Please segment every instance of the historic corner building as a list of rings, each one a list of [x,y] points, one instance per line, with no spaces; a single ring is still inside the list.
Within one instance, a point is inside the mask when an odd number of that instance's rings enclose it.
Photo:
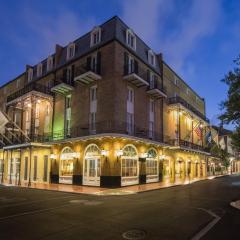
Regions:
[[[26,65],[26,71],[0,88],[0,105],[1,109],[0,120],[0,142],[1,146],[0,159],[0,180],[14,184],[49,183],[60,183],[93,186],[114,187],[162,181],[171,182],[199,179],[217,173],[217,163],[208,151],[206,137],[208,126],[208,120],[205,115],[205,101],[165,63],[161,54],[157,54],[150,48],[118,17],[114,17],[66,46],[56,45],[55,52],[35,66]]]

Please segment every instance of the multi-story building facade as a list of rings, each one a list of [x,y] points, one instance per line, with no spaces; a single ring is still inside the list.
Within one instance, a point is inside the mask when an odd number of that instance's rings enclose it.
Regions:
[[[121,20],[116,16],[96,28],[64,47],[56,45],[55,52],[44,60],[34,66],[27,66],[25,72],[0,88],[0,104],[3,122],[0,135],[1,151],[1,179],[13,183],[49,182],[110,187],[124,186],[134,184],[164,181],[183,181],[187,179],[195,179],[207,176],[207,163],[209,155],[205,138],[208,121],[205,114],[205,101],[180,78],[165,62],[161,54],[157,54],[149,47]]]

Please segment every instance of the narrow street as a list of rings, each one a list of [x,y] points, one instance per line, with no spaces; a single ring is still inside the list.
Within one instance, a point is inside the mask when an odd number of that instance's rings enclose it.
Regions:
[[[135,230],[145,233],[143,237],[137,239],[195,239],[206,231],[206,226],[210,226],[217,215],[217,221],[215,225],[208,228],[206,233],[201,239],[240,239],[240,211],[231,207],[230,202],[234,200],[240,199],[240,176],[235,175],[209,180],[194,183],[190,185],[180,186],[140,193],[121,196],[101,196],[66,193],[53,191],[0,186],[0,239],[69,239],[126,239],[124,234],[130,230]]]

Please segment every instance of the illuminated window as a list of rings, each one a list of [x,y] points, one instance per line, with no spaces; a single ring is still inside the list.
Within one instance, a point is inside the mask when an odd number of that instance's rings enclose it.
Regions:
[[[158,176],[158,160],[156,151],[154,149],[150,149],[147,154],[146,163],[146,173],[149,177],[152,176]]]
[[[68,147],[64,148],[61,154],[60,159],[61,160],[60,165],[60,176],[72,176],[73,174],[73,162],[74,158],[73,157],[73,153],[74,153],[72,149]]]
[[[127,29],[126,34],[126,42],[128,46],[134,50],[136,50],[136,37],[134,33],[131,29]]]
[[[92,30],[91,35],[90,46],[93,46],[101,42],[101,29],[100,27],[96,27]]]

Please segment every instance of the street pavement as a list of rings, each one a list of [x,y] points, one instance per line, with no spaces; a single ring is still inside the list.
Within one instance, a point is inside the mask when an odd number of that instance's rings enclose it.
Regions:
[[[234,208],[230,206],[230,202],[240,199],[240,175],[235,175],[197,182],[189,185],[179,186],[134,194],[117,196],[100,196],[33,189],[13,187],[0,186],[0,240],[20,240],[37,239],[48,240],[52,239],[65,240],[70,240],[74,239],[83,240],[111,239],[115,240],[122,239],[151,239],[149,240],[191,239],[196,240],[200,238],[204,240],[221,239],[227,240],[236,239],[240,239],[240,210]]]

